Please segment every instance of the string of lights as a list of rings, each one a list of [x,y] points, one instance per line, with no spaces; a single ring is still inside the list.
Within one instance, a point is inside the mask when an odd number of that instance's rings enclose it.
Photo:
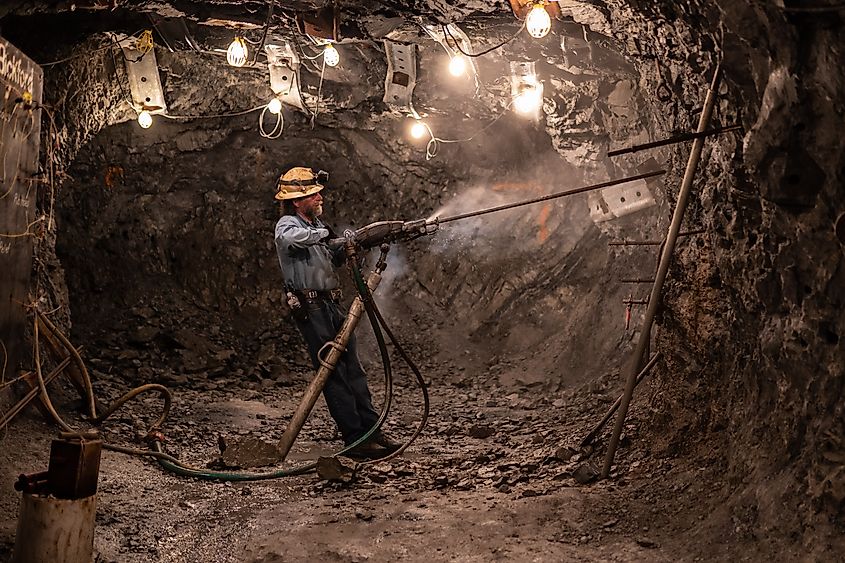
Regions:
[[[132,94],[128,93],[122,79],[120,86],[124,98],[137,113],[139,125],[144,128],[152,126],[154,113],[172,120],[187,120],[235,117],[259,111],[259,132],[263,138],[275,139],[281,136],[284,128],[283,99],[309,115],[312,129],[321,110],[322,92],[326,68],[338,65],[341,57],[334,40],[315,37],[303,32],[296,25],[293,40],[285,45],[264,48],[276,6],[275,0],[268,0],[265,20],[260,39],[256,41],[248,38],[243,34],[236,35],[225,51],[228,64],[234,67],[261,68],[255,64],[259,55],[264,55],[270,68],[271,84],[275,95],[266,104],[239,111],[208,115],[176,115],[167,113],[160,85],[157,103],[134,102],[133,96],[140,99],[134,82]],[[430,37],[442,46],[449,57],[449,73],[457,77],[467,74],[467,67],[471,65],[477,93],[481,87],[477,69],[471,60],[501,48],[517,38],[524,29],[535,38],[544,36],[551,30],[551,19],[548,0],[532,0],[525,9],[516,14],[522,21],[518,29],[504,41],[472,53],[470,40],[462,30],[454,24],[440,24],[442,36],[438,33],[436,25],[428,26],[416,22]],[[543,86],[534,72],[533,63],[511,62],[511,100],[507,107],[527,115],[536,114],[543,100]],[[114,48],[119,49],[126,63],[140,62],[153,48],[152,30],[142,30],[128,37],[136,39],[130,50],[140,53],[134,59],[127,57],[126,40],[118,41],[114,34],[109,34],[110,44],[41,66],[50,66],[109,48],[116,68],[117,64]],[[415,121],[411,129],[411,137],[422,138],[426,133],[430,136],[426,148],[426,160],[437,155],[439,143],[458,143],[472,140],[503,117],[504,112],[466,139],[447,139],[438,137],[411,107],[411,115]],[[313,111],[306,103],[299,79],[300,62],[307,62],[319,76]],[[301,32],[320,52],[313,55],[306,54],[298,37]],[[284,19],[294,19],[283,9],[278,16]],[[224,53],[223,49],[202,52],[220,55]],[[291,49],[291,45],[300,53],[298,57]],[[282,95],[291,93],[292,97],[286,98]],[[322,58],[320,66],[314,62]],[[269,114],[276,117],[274,124]]]
[[[257,106],[244,110],[235,112],[209,115],[184,115],[162,114],[162,117],[174,120],[183,119],[189,120],[200,119],[211,119],[218,118],[235,117],[248,114],[257,111],[267,108],[266,104]]]

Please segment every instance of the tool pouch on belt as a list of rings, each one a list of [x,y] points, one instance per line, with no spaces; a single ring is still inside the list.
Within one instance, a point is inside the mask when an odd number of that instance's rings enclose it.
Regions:
[[[291,311],[292,316],[297,320],[302,321],[308,318],[307,312],[300,300],[293,292],[288,291],[286,295],[287,297],[287,303]]]

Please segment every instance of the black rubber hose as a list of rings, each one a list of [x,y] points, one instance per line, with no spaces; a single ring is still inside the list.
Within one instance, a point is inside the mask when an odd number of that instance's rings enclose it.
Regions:
[[[417,428],[411,437],[397,450],[387,457],[372,461],[366,463],[374,463],[388,460],[401,454],[420,434],[426,426],[430,411],[430,400],[427,385],[419,369],[398,341],[384,319],[379,309],[373,301],[373,311],[379,322],[396,348],[400,355],[413,372],[416,378],[422,392],[424,401],[423,410],[423,415]]]

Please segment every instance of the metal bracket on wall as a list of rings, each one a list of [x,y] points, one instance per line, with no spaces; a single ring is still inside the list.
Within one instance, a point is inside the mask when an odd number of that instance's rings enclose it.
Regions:
[[[645,180],[639,180],[612,187],[597,193],[589,194],[588,201],[591,219],[597,223],[621,217],[652,206],[657,205]]]
[[[385,91],[383,99],[391,108],[408,112],[412,112],[412,96],[416,81],[417,63],[415,45],[399,43],[384,39],[388,67],[385,82]]]
[[[265,49],[268,59],[271,89],[283,103],[296,107],[307,112],[302,99],[300,89],[300,59],[288,42],[281,45],[266,45]]]
[[[162,88],[154,49],[150,48],[145,51],[138,50],[138,40],[133,37],[125,37],[118,42],[123,52],[132,98],[132,102],[136,111],[146,110],[152,114],[166,114],[167,108]]]

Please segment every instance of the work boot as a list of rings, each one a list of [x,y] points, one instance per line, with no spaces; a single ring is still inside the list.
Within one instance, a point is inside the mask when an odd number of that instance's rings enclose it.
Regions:
[[[383,432],[379,432],[371,439],[377,444],[385,448],[389,453],[393,453],[401,448],[403,444],[396,441]]]
[[[361,444],[342,454],[354,459],[379,459],[385,457],[391,453],[388,449],[380,445],[375,441],[373,439]]]

